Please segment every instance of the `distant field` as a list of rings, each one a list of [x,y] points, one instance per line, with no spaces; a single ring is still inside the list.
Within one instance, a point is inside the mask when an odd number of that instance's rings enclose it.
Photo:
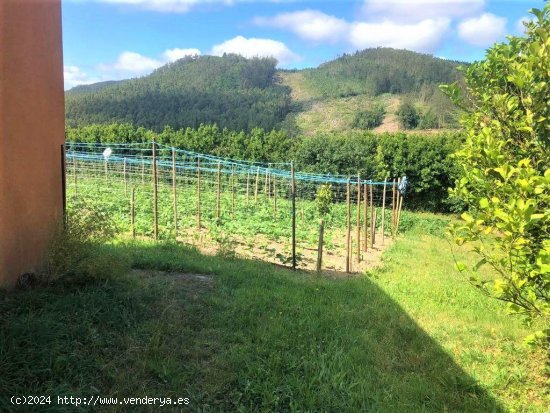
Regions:
[[[192,249],[168,243],[119,243],[101,248],[96,264],[110,269],[107,279],[66,282],[22,292],[0,292],[0,387],[2,396],[13,394],[92,395],[123,397],[190,397],[190,405],[180,411],[281,412],[285,411],[392,412],[543,412],[550,401],[546,394],[542,352],[529,350],[520,344],[528,330],[516,319],[505,314],[501,305],[482,296],[453,270],[451,250],[442,233],[445,220],[429,214],[416,215],[407,232],[385,253],[382,267],[366,276],[333,279],[302,272],[295,273],[261,262],[202,255]],[[0,397],[0,412],[23,411],[12,408]],[[40,411],[91,411],[84,406]],[[119,405],[101,409],[107,412],[123,412],[129,409]],[[455,251],[462,260],[471,257],[466,250]],[[146,412],[152,410],[137,406],[131,411]]]

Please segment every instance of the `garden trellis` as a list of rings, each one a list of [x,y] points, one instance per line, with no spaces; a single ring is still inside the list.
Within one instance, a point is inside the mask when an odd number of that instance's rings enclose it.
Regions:
[[[121,234],[136,238],[173,239],[194,245],[206,251],[228,253],[257,258],[301,268],[312,268],[316,262],[318,224],[319,218],[315,204],[315,196],[320,185],[330,185],[333,202],[330,213],[325,217],[326,269],[350,272],[360,270],[369,260],[369,251],[379,249],[389,236],[394,236],[398,231],[403,199],[398,189],[399,179],[376,181],[357,176],[352,177],[294,171],[292,162],[268,163],[230,159],[174,148],[156,143],[103,144],[67,142],[66,147],[66,170],[67,202],[70,209],[76,200],[95,204],[108,212],[119,226]]]

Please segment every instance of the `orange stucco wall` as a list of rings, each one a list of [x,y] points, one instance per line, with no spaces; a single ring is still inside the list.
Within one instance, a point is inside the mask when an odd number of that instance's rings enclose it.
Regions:
[[[33,272],[40,268],[44,258],[45,249],[51,237],[54,227],[62,217],[62,180],[60,148],[64,140],[64,107],[61,14],[60,0],[0,0],[0,285],[13,285],[19,275],[25,272]]]

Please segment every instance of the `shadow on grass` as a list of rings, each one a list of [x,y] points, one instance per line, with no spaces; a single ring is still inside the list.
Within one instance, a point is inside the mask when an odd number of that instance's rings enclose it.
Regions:
[[[95,395],[121,397],[190,397],[190,406],[167,407],[167,411],[200,411],[423,412],[500,412],[504,409],[483,389],[387,295],[366,278],[336,280],[288,271],[262,262],[204,256],[193,250],[166,244],[122,244],[106,248],[110,257],[123,257],[135,268],[168,271],[165,275],[152,272],[150,276],[124,276],[78,285],[61,283],[27,292],[0,292],[0,395],[0,411],[91,411],[87,406],[42,406],[36,410],[11,406],[5,396],[15,395],[88,396]],[[201,273],[212,275],[208,283],[175,276],[173,272]],[[151,406],[135,406],[131,411],[152,411]],[[101,411],[129,411],[123,407],[111,406]]]

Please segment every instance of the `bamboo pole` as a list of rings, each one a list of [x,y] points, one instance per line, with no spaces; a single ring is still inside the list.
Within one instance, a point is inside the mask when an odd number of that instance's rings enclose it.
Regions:
[[[146,184],[145,183],[145,161],[146,160],[142,159],[142,185]]]
[[[200,157],[197,156],[197,221],[198,229],[201,229],[202,225],[201,220],[201,184],[200,186],[201,173],[200,166],[201,162],[200,161]]]
[[[373,192],[373,187],[372,182],[369,186],[370,198],[370,245],[371,249],[373,248],[375,240],[374,235],[374,213]]]
[[[218,219],[219,221],[220,215],[220,205],[221,185],[221,164],[222,163],[218,162],[217,179],[217,193],[216,212],[216,219]]]
[[[296,228],[296,204],[295,193],[296,195],[295,178],[294,163],[292,160],[291,165],[291,188],[292,210],[292,266],[293,270],[296,270]]]
[[[363,247],[363,251],[366,252],[368,251],[368,200],[367,183],[365,182],[363,186],[363,195],[364,217],[363,228],[364,232],[363,236],[364,240]]]
[[[131,228],[132,238],[134,238],[134,240],[136,236],[135,227],[135,189],[136,188],[132,187],[131,192],[130,206],[131,222]]]
[[[384,179],[383,191],[382,204],[382,220],[381,224],[382,240],[382,245],[384,245],[385,237],[385,217],[386,209],[385,211],[386,199],[386,187],[387,189],[386,183],[387,179],[388,178]]]
[[[360,176],[358,173],[357,180],[357,197],[356,226],[357,258],[356,256],[357,263],[361,263],[361,241],[360,243],[361,235],[361,182]]]
[[[176,159],[176,153],[174,148],[172,148],[172,175],[173,197],[173,209],[174,229],[176,238],[177,238],[178,224],[177,201],[177,182]]]
[[[350,246],[351,242],[351,233],[350,235],[351,227],[351,219],[350,190],[350,179],[348,176],[347,185],[347,193],[346,197],[347,203],[347,218],[346,241],[346,273],[349,273],[351,270],[350,250],[351,250]]]
[[[156,150],[156,143],[157,142],[153,141],[152,148],[153,175],[153,202],[154,238],[156,241],[158,238],[158,184],[157,173]]]

